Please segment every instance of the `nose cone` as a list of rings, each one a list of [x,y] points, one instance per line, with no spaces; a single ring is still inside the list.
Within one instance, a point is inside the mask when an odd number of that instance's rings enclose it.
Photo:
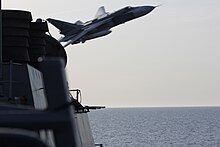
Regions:
[[[149,13],[157,7],[153,6],[142,6],[141,9],[143,10],[141,10],[144,16],[145,15]]]
[[[134,12],[135,17],[140,17],[145,15],[149,13],[157,7],[153,6],[140,6],[142,7],[137,7],[136,10],[135,14]]]

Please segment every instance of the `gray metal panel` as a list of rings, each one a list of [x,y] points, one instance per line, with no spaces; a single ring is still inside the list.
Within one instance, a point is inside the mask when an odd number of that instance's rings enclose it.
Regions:
[[[1,95],[2,95],[6,98],[10,98],[15,99],[16,97],[26,99],[25,104],[28,105],[32,105],[33,107],[33,99],[30,82],[29,79],[30,81],[28,74],[27,66],[26,64],[8,63],[4,63],[3,66],[3,77],[0,83],[0,84],[2,87]]]
[[[28,73],[30,81],[31,88],[34,104],[35,108],[38,109],[46,109],[47,107],[47,102],[44,90],[44,86],[42,73],[31,66],[27,65]]]
[[[76,118],[75,119],[77,123],[78,127],[79,134],[82,142],[82,146],[85,147],[94,147],[95,145],[91,130],[88,117],[87,113],[78,113],[80,114],[76,114]]]
[[[43,74],[44,81],[48,103],[48,110],[52,110],[67,103],[70,98],[68,93],[67,82],[64,69],[64,62],[61,61],[63,60],[56,59],[52,59],[50,60],[46,60],[41,63],[40,64],[41,70]],[[82,145],[77,131],[77,125],[73,119],[71,119],[75,117],[75,113],[74,112],[75,110],[73,106],[61,110],[61,112],[67,115],[69,115],[69,121],[64,128],[60,129],[55,129],[54,132],[55,142],[57,147],[63,147],[61,146],[70,147],[76,146],[77,147],[82,147]]]

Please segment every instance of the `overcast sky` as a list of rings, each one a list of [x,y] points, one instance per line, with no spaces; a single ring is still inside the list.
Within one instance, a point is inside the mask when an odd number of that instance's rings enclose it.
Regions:
[[[67,75],[71,89],[81,88],[83,97],[83,103],[87,105],[105,105],[108,107],[140,107],[163,106],[220,106],[220,0],[128,0],[82,0],[78,1],[68,0],[57,1],[53,0],[3,0],[3,8],[14,8],[32,11],[34,19],[39,17],[45,19],[50,17],[76,23],[77,20],[85,21],[93,19],[99,6],[105,6],[106,11],[113,12],[125,6],[155,5],[164,4],[157,8],[149,14],[145,16],[112,29],[113,32],[109,35],[104,37],[89,41],[83,44],[79,44],[67,47],[68,58]],[[54,27],[50,25],[51,32],[55,37],[59,37],[58,31]]]

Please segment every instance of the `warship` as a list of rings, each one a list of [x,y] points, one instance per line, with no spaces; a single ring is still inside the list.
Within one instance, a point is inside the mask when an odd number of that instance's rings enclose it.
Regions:
[[[50,35],[47,22],[40,19],[33,21],[31,12],[20,10],[5,10],[1,9],[0,12],[0,93],[0,146],[4,147],[85,147],[104,146],[101,144],[96,144],[94,141],[91,130],[87,113],[92,109],[99,109],[105,107],[92,106],[94,107],[84,106],[79,102],[80,96],[80,89],[70,90],[69,91],[65,71],[65,67],[67,60],[67,56],[63,46],[54,38]],[[72,96],[71,92],[75,92],[75,96]]]

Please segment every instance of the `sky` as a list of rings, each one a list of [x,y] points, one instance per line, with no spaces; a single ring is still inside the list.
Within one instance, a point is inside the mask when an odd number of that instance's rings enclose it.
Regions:
[[[41,18],[54,18],[75,23],[78,20],[85,21],[93,19],[99,6],[105,6],[107,12],[113,12],[125,6],[157,5],[162,4],[162,6],[156,8],[150,14],[126,23],[112,29],[112,33],[104,37],[92,40],[82,44],[73,45],[66,48],[68,56],[68,64],[66,68],[70,89],[74,89],[78,88],[82,90],[83,105],[103,105],[109,107],[160,107],[193,106],[220,106],[220,0],[126,0],[82,0],[78,1],[66,0],[59,1],[49,0],[18,0],[3,0],[3,9],[18,9],[31,11],[34,19]],[[61,37],[58,32],[52,25],[49,25],[51,34],[57,38]]]

